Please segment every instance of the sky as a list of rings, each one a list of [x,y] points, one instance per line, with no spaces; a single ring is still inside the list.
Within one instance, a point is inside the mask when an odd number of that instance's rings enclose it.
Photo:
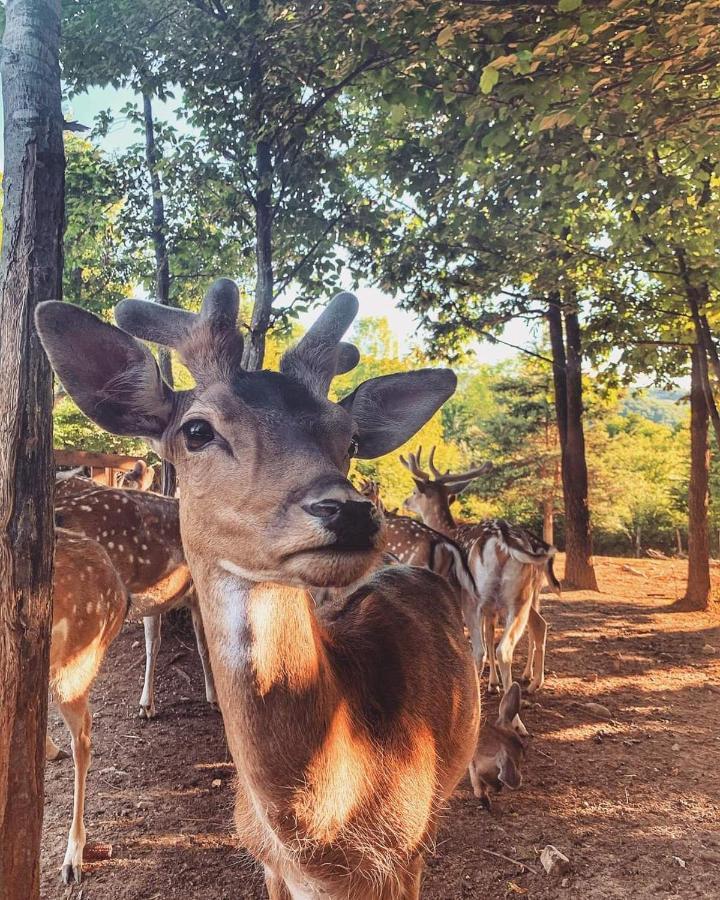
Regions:
[[[116,122],[100,146],[109,152],[118,151],[139,139],[132,125],[121,120],[120,111],[128,102],[139,99],[129,89],[103,88],[95,89],[77,96],[64,104],[64,113],[66,120],[79,122],[92,127],[95,116],[102,110],[109,109],[113,112]],[[360,317],[386,317],[402,354],[423,341],[414,315],[398,308],[391,297],[369,284],[361,284],[355,291],[360,302]],[[473,344],[471,348],[480,362],[491,364],[506,360],[516,355],[516,351],[499,344],[492,345],[484,341]],[[534,335],[523,322],[513,322],[508,325],[502,335],[502,339],[517,346],[530,347],[534,344]],[[154,101],[154,110],[159,118],[178,121],[174,112],[177,100],[164,103]],[[301,324],[310,324],[318,314],[315,310],[301,317]],[[338,284],[338,290],[343,289],[348,285]]]

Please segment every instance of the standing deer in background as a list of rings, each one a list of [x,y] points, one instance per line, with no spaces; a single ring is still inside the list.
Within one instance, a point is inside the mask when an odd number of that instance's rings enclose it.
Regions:
[[[76,490],[63,481],[64,490],[55,504],[56,524],[92,538],[102,545],[112,560],[126,587],[134,596],[133,615],[142,615],[145,632],[146,662],[144,685],[140,701],[140,716],[149,719],[155,716],[154,678],[161,637],[161,614],[182,605],[190,607],[197,645],[203,668],[207,702],[214,706],[217,701],[201,615],[192,587],[192,581],[182,548],[178,500],[143,491],[108,488],[92,483],[92,487],[84,487],[80,479],[75,479]]]
[[[338,294],[295,348],[283,357],[280,372],[242,370],[242,338],[237,329],[238,293],[234,283],[222,279],[209,290],[199,315],[140,301],[123,301],[116,310],[117,321],[131,334],[175,347],[196,380],[193,390],[177,393],[164,383],[151,352],[128,334],[67,303],[39,304],[36,327],[63,385],[85,413],[114,433],[144,436],[177,468],[182,485],[180,511],[183,542],[199,597],[228,742],[237,771],[236,822],[241,841],[262,863],[271,900],[386,900],[419,897],[424,852],[433,842],[440,812],[472,758],[478,735],[479,689],[456,598],[443,579],[426,570],[394,565],[376,573],[345,602],[315,610],[309,587],[347,587],[372,568],[384,547],[382,522],[373,505],[358,494],[346,478],[351,456],[373,458],[391,452],[414,434],[453,393],[457,379],[449,370],[424,370],[369,379],[337,404],[326,399],[332,377],[358,363],[358,351],[340,340],[358,310],[353,295]]]
[[[50,686],[54,700],[70,732],[75,773],[74,782],[73,817],[61,873],[64,882],[81,881],[83,852],[86,837],[84,821],[85,786],[90,760],[92,718],[89,706],[89,692],[109,646],[120,630],[128,610],[129,596],[108,555],[96,541],[57,528],[53,588],[53,618],[50,653]],[[59,759],[64,755],[48,734],[46,738],[46,755],[49,760]]]
[[[463,551],[451,538],[436,531],[423,523],[410,518],[387,512],[380,498],[378,482],[366,481],[359,488],[361,495],[368,498],[385,517],[386,541],[386,550],[401,564],[426,568],[452,581],[467,594],[474,596],[477,590]]]
[[[465,473],[440,473],[434,464],[434,447],[429,455],[429,467],[433,477],[421,468],[421,450],[401,460],[413,477],[416,489],[406,503],[407,507],[420,514],[423,520],[432,527],[453,537],[465,551],[478,591],[474,610],[466,602],[465,613],[479,673],[483,668],[486,657],[489,664],[488,690],[493,693],[499,690],[498,667],[504,692],[512,685],[512,661],[516,644],[527,627],[530,644],[524,678],[529,679],[528,694],[541,689],[544,682],[544,666],[547,623],[540,613],[540,593],[544,573],[558,594],[561,587],[554,575],[552,564],[556,549],[526,531],[499,519],[487,520],[479,523],[456,525],[450,510],[451,497],[465,489],[473,480],[489,470],[489,464]],[[494,636],[497,618],[505,619],[503,635],[496,650]],[[521,733],[527,734],[519,716],[515,725]]]

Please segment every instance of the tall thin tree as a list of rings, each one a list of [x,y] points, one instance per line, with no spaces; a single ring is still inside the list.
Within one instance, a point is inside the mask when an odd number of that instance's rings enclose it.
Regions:
[[[0,896],[5,900],[30,900],[39,896],[39,855],[42,823],[49,642],[52,615],[51,596],[53,529],[51,490],[53,474],[51,430],[52,374],[34,331],[33,314],[38,301],[61,297],[64,161],[59,60],[60,0],[7,0],[1,69],[2,79],[5,165],[0,310],[0,493]]]

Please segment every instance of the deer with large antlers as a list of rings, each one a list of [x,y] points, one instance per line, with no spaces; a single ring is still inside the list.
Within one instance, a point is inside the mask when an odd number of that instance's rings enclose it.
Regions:
[[[429,474],[421,466],[421,449],[400,459],[413,476],[415,490],[406,503],[408,508],[420,514],[423,520],[438,531],[451,535],[467,553],[469,566],[478,589],[477,598],[466,597],[464,611],[479,672],[487,659],[489,666],[488,690],[495,692],[499,689],[498,668],[505,692],[512,683],[512,661],[516,644],[527,627],[529,635],[528,659],[523,678],[529,682],[528,694],[539,690],[544,682],[544,666],[547,623],[540,613],[540,593],[544,573],[555,591],[561,590],[552,566],[556,550],[527,531],[500,519],[486,520],[481,523],[456,525],[450,509],[451,499],[476,479],[490,470],[490,463],[463,473],[440,472],[434,464],[434,446],[428,460]],[[494,635],[497,618],[505,619],[503,634],[496,650]],[[526,732],[519,717],[516,722],[519,731]]]
[[[109,646],[120,630],[129,607],[129,596],[108,555],[98,543],[74,533],[58,528],[56,536],[53,594],[53,616],[50,655],[50,685],[54,700],[70,732],[75,773],[74,782],[73,817],[61,873],[65,883],[81,880],[83,852],[86,836],[84,820],[85,785],[90,762],[92,717],[89,706],[89,692]],[[65,755],[55,744],[48,733],[46,740],[46,757],[52,761]]]
[[[424,370],[369,379],[336,404],[326,398],[332,378],[358,364],[358,350],[340,340],[358,310],[353,295],[338,294],[275,372],[242,370],[242,339],[237,327],[239,296],[235,284],[223,279],[210,288],[199,315],[143,301],[123,301],[115,311],[122,331],[67,303],[39,304],[36,325],[54,368],[79,407],[102,427],[119,434],[142,436],[176,466],[181,483],[180,518],[184,548],[199,597],[228,743],[237,769],[236,822],[242,843],[262,862],[271,900],[318,898],[378,900],[419,897],[424,850],[432,843],[441,809],[471,760],[478,735],[479,689],[456,598],[443,579],[426,570],[394,565],[376,573],[345,601],[315,610],[309,588],[352,585],[374,566],[384,542],[381,516],[346,480],[350,458],[383,456],[409,439],[453,393],[457,379],[449,370]],[[175,347],[197,383],[191,391],[175,392],[163,382],[153,356],[137,337]]]
[[[121,488],[107,488],[83,479],[74,478],[61,482],[63,489],[60,493],[56,490],[55,515],[56,524],[96,540],[107,552],[126,587],[134,595],[133,616],[143,616],[146,653],[145,678],[139,706],[141,719],[155,717],[155,673],[161,638],[161,615],[181,605],[189,606],[204,675],[206,699],[214,707],[217,699],[202,620],[182,546],[178,500],[144,491]]]

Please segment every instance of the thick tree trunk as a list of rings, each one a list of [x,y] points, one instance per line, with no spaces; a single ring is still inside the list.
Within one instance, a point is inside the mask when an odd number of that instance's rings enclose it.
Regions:
[[[683,609],[700,610],[707,608],[711,591],[709,559],[710,554],[708,518],[709,453],[708,446],[708,410],[703,386],[701,357],[704,353],[703,347],[694,346],[692,356],[691,385],[691,467],[688,502],[689,513],[688,536],[688,577],[685,597],[679,604]]]
[[[4,194],[2,259],[2,295],[0,303],[0,460],[0,559],[0,896],[5,900],[30,900],[39,896],[39,863],[44,791],[44,761],[47,708],[49,643],[52,617],[51,599],[53,530],[52,501],[53,466],[51,437],[52,381],[50,368],[34,331],[33,316],[37,301],[61,298],[64,165],[59,58],[60,0],[7,0],[1,69],[4,110]]]
[[[554,390],[561,449],[561,465],[565,518],[566,583],[579,589],[598,590],[592,555],[592,540],[588,500],[588,481],[583,424],[582,383],[582,357],[579,322],[576,311],[566,311],[563,316],[560,298],[554,297],[548,305],[548,319],[553,360]],[[567,344],[567,351],[563,335],[563,320]]]
[[[154,124],[151,96],[145,91],[143,97],[143,107],[145,134],[146,162],[150,176],[152,191],[152,236],[156,265],[156,301],[164,305],[170,305],[170,268],[166,237],[166,224],[163,192],[158,170],[158,153],[155,141]],[[173,465],[166,460],[162,460],[161,487],[162,493],[168,496],[174,496],[176,488],[176,473]],[[164,379],[172,387],[174,382],[172,368],[171,352],[168,348],[159,347],[159,366]]]
[[[274,290],[272,248],[272,183],[273,169],[270,145],[266,142],[260,141],[257,148],[256,161],[256,170],[258,187],[256,198],[256,286],[249,338],[246,344],[244,355],[244,367],[249,370],[261,369],[263,363],[266,339],[272,307]]]

